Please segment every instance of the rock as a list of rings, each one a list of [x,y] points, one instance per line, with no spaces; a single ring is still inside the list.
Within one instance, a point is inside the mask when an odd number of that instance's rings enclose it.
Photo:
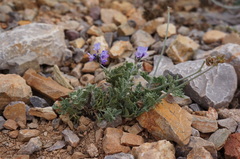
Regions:
[[[24,130],[20,130],[19,133],[18,137],[19,141],[25,142],[30,140],[31,138],[39,136],[41,132],[39,130],[35,129],[22,129]]]
[[[62,131],[62,133],[64,136],[65,141],[73,147],[77,147],[78,144],[80,140],[78,136],[76,134],[75,135],[73,131],[66,129]]]
[[[165,22],[165,18],[161,17],[157,18],[147,22],[145,25],[144,23],[143,30],[150,34],[153,34],[156,30],[156,29],[159,25],[164,23]]]
[[[101,9],[100,13],[101,11],[101,20],[105,23],[113,23],[113,19],[115,15],[119,14],[123,14],[122,13],[114,9],[110,9],[102,8]]]
[[[177,96],[174,96],[170,94],[170,95],[166,97],[166,99],[170,104],[172,101],[172,100],[176,103],[181,106],[188,105],[192,103],[192,100],[190,99],[191,98],[185,95],[181,97]],[[168,99],[169,98],[171,99]]]
[[[176,2],[174,6],[174,8],[175,10],[180,11],[184,10],[186,11],[190,11],[194,9],[198,9],[200,6],[200,1],[198,0],[180,0]]]
[[[132,51],[133,49],[133,48],[130,42],[128,41],[116,41],[113,45],[110,50],[110,56],[113,58],[118,58],[122,56],[122,54],[123,54],[127,51]]]
[[[208,44],[211,43],[217,42],[222,40],[227,34],[223,32],[216,30],[211,30],[207,32],[206,32],[203,37],[203,41]]]
[[[15,123],[17,122],[11,119],[8,119],[3,125],[3,127],[9,130],[16,130],[18,127],[17,123]]]
[[[113,22],[117,25],[119,25],[123,24],[127,22],[127,17],[120,12],[116,12],[113,18]]]
[[[15,155],[11,158],[14,159],[30,159],[30,156],[28,155]]]
[[[121,25],[118,27],[118,31],[117,32],[119,36],[128,36],[132,35],[135,31],[135,28],[133,27],[127,22],[128,23],[125,23]]]
[[[73,76],[66,74],[64,74],[64,77],[68,80],[72,87],[73,86],[75,88],[79,86],[80,86],[80,84],[79,79]]]
[[[134,159],[133,155],[125,153],[119,153],[112,155],[108,155],[103,158],[105,159]],[[115,0],[114,2],[116,2]]]
[[[30,102],[33,106],[34,107],[41,107],[41,108],[49,106],[49,105],[46,101],[46,100],[37,96],[34,96],[30,97]]]
[[[199,137],[200,137],[200,134],[198,130],[194,128],[192,128],[192,136]]]
[[[80,36],[79,32],[78,32],[74,30],[66,30],[65,33],[66,40],[67,38],[70,42],[71,41],[78,39]]]
[[[8,5],[1,5],[0,8],[0,13],[5,13],[6,14],[13,11],[11,7]]]
[[[18,137],[19,131],[17,130],[13,130],[15,131],[10,131],[9,133],[9,137],[13,139],[16,139]]]
[[[191,150],[187,156],[187,159],[198,159],[196,158],[201,159],[213,159],[213,158],[210,153],[210,152],[205,149],[202,147],[200,148],[195,148]]]
[[[238,77],[238,84],[240,81],[240,66],[239,68],[240,62],[240,54],[239,56],[240,49],[240,45],[236,44],[232,44],[231,43],[223,45],[222,45],[206,53],[206,57],[208,55],[216,56],[217,55],[224,55],[225,58],[227,63],[231,64],[234,67]]]
[[[18,75],[12,74],[8,74],[6,75],[0,74],[0,86],[1,84],[0,91],[0,110],[3,110],[6,105],[13,101],[22,101],[26,103],[30,102],[29,101],[29,99],[32,95],[31,87],[28,86],[23,78]]]
[[[186,110],[182,109],[179,105],[175,103],[171,104],[165,101],[167,100],[162,100],[159,104],[155,106],[155,108],[149,111],[144,113],[137,118],[137,119],[141,126],[147,129],[155,138],[160,139],[165,139],[176,142],[180,145],[186,145],[189,141],[191,134],[192,129],[191,127],[192,121],[192,116]]]
[[[120,1],[122,2],[117,1],[113,1],[111,4],[111,8],[115,9],[119,11],[128,16],[134,11],[135,11],[135,8],[133,4],[129,2],[125,1]]]
[[[113,32],[117,31],[118,28],[117,28],[116,24],[112,23],[107,23],[109,24],[104,24],[101,26],[101,30],[104,32]]]
[[[60,118],[63,122],[63,123],[67,124],[70,128],[71,129],[73,130],[74,128],[73,123],[70,119],[69,115],[65,114],[67,115],[63,115],[63,114],[59,116]]]
[[[133,156],[138,159],[175,159],[175,151],[174,147],[169,141],[165,140],[159,140],[158,142],[146,143],[143,144],[138,147],[133,147],[132,152]]]
[[[25,103],[21,102],[11,102],[10,104],[6,106],[3,112],[3,116],[7,119],[11,119],[17,122],[22,122],[25,126],[26,124],[26,108]]]
[[[36,123],[32,123],[34,122],[27,124],[28,127],[32,129],[38,129],[39,125]]]
[[[87,151],[90,156],[91,157],[95,157],[99,155],[98,152],[98,150],[96,146],[92,143],[88,145],[87,146]]]
[[[141,28],[145,25],[143,24],[146,24],[146,21],[143,16],[143,12],[140,8],[131,14],[130,15],[128,19],[129,20],[130,20],[135,22],[137,27],[140,28]]]
[[[240,145],[240,133],[233,133],[235,134],[231,134],[227,140],[226,144],[224,146],[225,154],[224,154],[226,159],[236,159],[234,158],[238,159],[240,157],[240,153],[239,149]]]
[[[181,146],[177,145],[176,148],[176,156],[187,156],[189,152],[193,149],[202,148],[202,147],[211,153],[212,157],[215,159],[217,159],[217,152],[215,148],[215,146],[212,142],[205,140],[200,137],[191,136],[190,141],[187,145],[183,146]]]
[[[72,159],[80,159],[87,158],[89,156],[87,155],[86,155],[81,152],[74,152],[72,156]]]
[[[72,75],[79,79],[82,75],[81,72],[81,70],[83,65],[84,64],[80,63],[76,65],[71,72]]]
[[[189,106],[194,112],[199,111],[201,111],[201,109],[199,105],[195,103],[191,104]]]
[[[105,39],[104,36],[98,36],[100,37],[96,37],[92,39],[92,42],[90,48],[90,52],[91,54],[95,54],[97,52],[93,50],[95,44],[100,43],[100,48],[99,53],[100,53],[104,50],[108,50],[109,47],[108,44]]]
[[[176,39],[172,43],[166,51],[167,55],[175,62],[182,62],[187,61],[193,57],[195,51],[198,49],[199,45],[191,39],[190,38],[186,36],[178,35]]]
[[[239,44],[240,46],[240,38],[239,34],[235,33],[230,33],[232,34],[227,35],[222,39],[222,43],[225,44],[231,43],[235,44]]]
[[[52,78],[61,85],[66,88],[71,89],[73,90],[74,88],[70,85],[69,81],[65,78],[64,74],[62,73],[57,65],[54,65],[53,69]]]
[[[107,43],[109,47],[111,47],[115,36],[116,35],[116,31],[115,33],[111,32],[108,32],[104,34],[104,38],[105,38]]]
[[[61,149],[66,145],[65,141],[57,141],[55,144],[50,147],[45,150],[47,151],[51,151],[49,152],[54,151],[60,149]]]
[[[218,129],[218,125],[216,120],[208,118],[203,116],[193,115],[192,126],[193,127],[203,133],[207,133],[214,132]]]
[[[33,51],[37,56],[37,60],[39,64],[45,64],[49,65],[60,64],[63,56],[65,56],[67,49],[64,39],[64,35],[63,30],[61,27],[55,25],[39,23],[32,23],[32,24],[20,26],[11,31],[4,32],[0,36],[0,70],[9,68],[8,63],[9,60],[14,60],[18,61],[18,59],[25,55],[32,55]]]
[[[216,120],[218,119],[218,114],[216,109],[212,107],[209,107],[207,112],[206,113],[206,117]]]
[[[136,134],[136,135],[143,131],[143,128],[137,123],[135,124],[128,129],[127,131],[132,134]]]
[[[86,41],[82,38],[79,38],[75,39],[75,40],[70,42],[70,44],[76,48],[82,48],[84,46],[85,42]]]
[[[150,48],[154,50],[160,54],[163,49],[165,47],[166,50],[173,42],[177,37],[177,35],[174,35],[170,37],[166,40],[165,46],[164,46],[164,42],[160,41],[157,42],[153,44]]]
[[[238,123],[238,127],[237,128],[236,133],[240,133],[240,123]]]
[[[52,107],[46,107],[44,108],[30,108],[29,113],[29,115],[35,116],[43,118],[47,120],[52,120],[56,118],[57,116],[58,115],[54,112]]]
[[[236,122],[240,123],[240,109],[220,109],[219,108],[218,113],[220,119],[231,118],[235,120]]]
[[[100,68],[100,64],[98,62],[92,61],[90,62],[85,63],[83,69],[82,67],[82,72],[89,73],[94,73],[96,69]]]
[[[144,71],[148,72],[149,73],[153,70],[153,66],[149,63],[144,61],[143,63],[143,67]]]
[[[224,119],[218,120],[218,123],[220,127],[226,128],[232,132],[230,133],[234,133],[235,132],[238,125],[238,124],[234,119],[230,118],[228,118]]]
[[[182,26],[178,29],[178,33],[184,36],[188,36],[188,35],[190,31],[190,29],[188,27]]]
[[[224,128],[223,129],[219,129],[210,136],[208,140],[209,141],[213,143],[214,143],[216,150],[220,150],[224,145],[226,142],[228,138],[228,137],[231,133],[228,129]]]
[[[50,78],[47,78],[40,75],[35,71],[31,69],[27,70],[29,71],[26,71],[23,77],[27,82],[27,84],[31,86],[34,89],[45,95],[55,101],[61,97],[68,95],[72,90],[66,88],[60,85],[56,82]]]
[[[129,133],[126,133],[124,132],[121,138],[121,143],[122,145],[131,146],[139,146],[144,143],[144,140],[141,136]]]
[[[98,6],[94,6],[90,8],[89,11],[89,16],[92,17],[93,20],[98,20],[100,17],[100,7]]]
[[[92,84],[94,83],[94,77],[95,79],[94,75],[90,74],[84,74],[80,79],[80,81],[83,85]]]
[[[95,36],[99,36],[103,35],[103,33],[101,29],[102,28],[99,28],[93,25],[93,26],[90,27],[87,32],[89,35]]]
[[[164,38],[166,34],[167,24],[166,22],[165,24],[159,25],[157,28],[157,32],[160,37]],[[176,34],[176,26],[170,23],[168,28],[168,32],[167,37],[169,37],[175,34]]]
[[[104,131],[103,145],[103,149],[106,155],[107,154],[112,154],[122,152],[126,153],[130,151],[130,148],[127,146],[125,146],[121,145],[120,140],[123,134],[123,131],[119,129],[113,128],[106,128],[105,133]]]
[[[30,155],[37,151],[40,151],[42,147],[42,143],[40,137],[34,137],[36,138],[31,138],[29,142],[28,141],[27,145],[23,146],[18,152],[18,154],[21,154]]]
[[[200,76],[193,80],[187,85],[186,86],[184,90],[185,94],[198,104],[207,109],[208,107],[219,108],[224,107],[228,107],[229,104],[233,98],[237,85],[237,80],[236,73],[232,66],[228,64],[224,63],[222,64],[217,65],[219,66],[213,68],[209,71]],[[182,75],[180,76],[185,77],[191,74],[196,72],[201,66],[203,62],[203,60],[197,60],[195,61],[189,61],[175,65],[175,66],[167,70],[166,69],[165,75],[168,71],[169,73],[174,75],[175,74]],[[203,66],[203,70],[204,70],[210,67]]]
[[[139,46],[148,47],[154,43],[155,41],[156,40],[152,38],[150,34],[142,30],[139,30],[137,31],[132,35],[131,40],[134,44],[135,46]]]
[[[3,126],[6,121],[3,117],[4,116],[0,116],[0,130],[3,129]]]
[[[174,65],[171,59],[165,56],[162,56],[162,58],[158,66],[158,62],[160,59],[160,55],[155,55],[154,58],[154,66],[153,71],[149,74],[152,76],[159,77],[157,76],[163,75],[164,71],[168,69],[169,69],[174,66]],[[155,71],[156,71],[156,73],[154,76]],[[156,70],[157,69],[157,72]]]

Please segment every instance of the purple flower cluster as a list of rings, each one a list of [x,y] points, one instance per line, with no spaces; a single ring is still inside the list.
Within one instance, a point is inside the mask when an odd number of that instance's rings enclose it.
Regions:
[[[149,55],[147,53],[148,47],[144,47],[140,46],[137,48],[137,52],[136,50],[135,55],[137,59],[141,59],[143,57]]]
[[[107,50],[103,50],[100,55],[99,53],[101,44],[100,46],[100,43],[96,43],[95,45],[94,43],[94,46],[93,50],[96,51],[97,54],[93,54],[93,55],[89,53],[88,52],[89,57],[89,61],[93,61],[95,60],[101,63],[101,64],[105,64],[109,61],[108,60],[109,55]]]

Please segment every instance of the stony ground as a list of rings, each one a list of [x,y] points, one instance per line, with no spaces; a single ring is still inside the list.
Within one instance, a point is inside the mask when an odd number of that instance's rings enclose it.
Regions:
[[[227,10],[214,4],[209,0],[179,0],[175,1],[155,0],[150,1],[144,0],[122,1],[114,0],[0,0],[0,158],[33,159],[71,158],[126,159],[175,159],[193,159],[197,158],[204,159],[240,159],[240,92],[238,87],[240,79],[240,13],[239,9]],[[101,43],[101,50],[108,50],[110,55],[109,61],[105,66],[110,68],[125,61],[134,62],[136,47],[141,46],[148,47],[148,56],[142,59],[142,70],[152,74],[157,69],[156,76],[168,73],[179,74],[184,77],[197,70],[201,65],[204,59],[211,55],[224,56],[226,62],[215,67],[210,71],[189,83],[184,90],[186,96],[183,98],[170,96],[164,100],[153,109],[133,120],[119,118],[111,123],[96,123],[91,116],[81,116],[77,124],[73,123],[67,115],[61,115],[51,107],[61,97],[65,97],[71,92],[85,86],[89,83],[101,85],[104,81],[105,75],[99,64],[95,61],[89,62],[89,53],[94,54],[93,46],[97,43]],[[159,54],[163,48],[163,40],[165,36],[167,17],[167,5],[172,8],[165,54],[158,68],[156,64],[159,58]],[[222,3],[231,6],[234,2],[222,0]],[[208,64],[215,63],[210,59]],[[210,68],[204,65],[204,69]]]

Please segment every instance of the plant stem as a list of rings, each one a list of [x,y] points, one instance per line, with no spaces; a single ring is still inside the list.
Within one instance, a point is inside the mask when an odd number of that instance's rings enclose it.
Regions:
[[[167,18],[167,25],[166,32],[164,40],[164,44],[162,49],[161,52],[160,57],[157,63],[157,66],[154,72],[153,77],[155,77],[157,70],[160,64],[160,62],[163,56],[165,50],[166,42],[168,36],[168,32],[170,20],[170,7],[168,7],[168,10],[167,15],[168,13]]]

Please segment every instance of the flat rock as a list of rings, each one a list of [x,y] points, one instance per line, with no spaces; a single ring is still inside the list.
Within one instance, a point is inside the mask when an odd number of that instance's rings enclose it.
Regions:
[[[207,32],[206,32],[203,37],[203,41],[208,44],[211,43],[217,42],[222,40],[227,34],[223,32],[216,30],[211,30]]]
[[[201,159],[213,159],[213,158],[210,153],[210,152],[205,149],[202,147],[200,148],[195,148],[191,150],[187,156],[187,159],[198,159],[196,158]]]
[[[103,35],[103,33],[101,29],[101,28],[98,27],[93,25],[93,26],[90,27],[87,32],[89,35],[95,36],[99,36]]]
[[[155,41],[150,34],[142,30],[139,30],[137,31],[132,35],[131,40],[134,44],[135,46],[139,46],[148,47],[154,43]]]
[[[175,149],[173,145],[169,141],[165,140],[159,140],[158,142],[146,143],[143,144],[138,147],[133,147],[132,152],[133,156],[138,159],[175,159]]]
[[[0,35],[0,69],[9,69],[8,61],[13,59],[17,61],[18,59],[25,55],[31,54],[33,51],[37,56],[37,60],[39,64],[45,64],[49,65],[60,64],[61,61],[67,49],[64,39],[64,35],[63,30],[61,27],[55,25],[39,23],[30,23],[32,24],[20,26],[10,31],[4,32]]]
[[[92,157],[97,157],[99,155],[98,148],[92,143],[88,145],[87,146],[87,151],[91,158]]]
[[[178,35],[177,37],[171,44],[166,51],[167,55],[175,62],[182,62],[187,61],[193,57],[194,53],[199,47],[199,45],[191,39],[190,38],[186,36]]]
[[[113,128],[106,128],[105,133],[104,131],[103,145],[103,149],[106,154],[113,154],[122,152],[126,153],[130,151],[130,148],[127,146],[121,145],[121,138],[123,134],[123,131],[119,129]]]
[[[239,151],[240,143],[240,133],[233,133],[235,134],[231,134],[227,140],[226,144],[224,146],[225,154],[225,158],[228,159],[238,159],[240,156],[240,149]]]
[[[126,153],[119,153],[112,155],[108,155],[103,158],[105,159],[134,159],[133,155]]]
[[[224,145],[226,142],[228,138],[231,133],[232,132],[225,128],[222,129],[219,129],[210,136],[208,140],[209,141],[213,143],[214,143],[216,150],[220,150]]]
[[[235,120],[236,122],[240,123],[240,109],[220,109],[219,108],[218,113],[220,119],[231,118]]]
[[[119,36],[128,36],[132,35],[135,31],[135,28],[132,26],[127,22],[128,23],[125,23],[119,26],[117,32]]]
[[[214,49],[207,52],[205,57],[209,55],[215,56],[218,55],[224,55],[225,58],[227,63],[231,64],[234,67],[238,77],[238,84],[240,81],[240,53],[239,55],[240,49],[240,45],[236,44],[229,43],[229,44],[222,45]]]
[[[3,125],[3,127],[9,130],[16,130],[18,127],[17,123],[15,123],[17,122],[11,119],[9,119],[7,120],[6,121]]]
[[[19,131],[17,130],[13,130],[15,131],[10,131],[8,134],[10,138],[15,139],[18,137]]]
[[[40,75],[35,71],[31,69],[27,70],[29,71],[26,71],[23,77],[27,82],[28,86],[29,85],[36,90],[50,98],[55,101],[61,97],[66,96],[71,92],[73,91],[71,90],[66,88],[58,84],[56,81],[52,80],[52,78],[47,78]]]
[[[29,142],[21,148],[18,152],[18,154],[30,155],[37,151],[40,151],[42,147],[42,143],[40,137],[34,137],[36,138],[31,138]]]
[[[174,65],[171,59],[165,56],[162,56],[162,58],[158,66],[158,62],[160,59],[160,55],[155,55],[154,58],[154,66],[153,71],[149,74],[152,76],[159,77],[157,76],[163,75],[164,71],[168,69],[169,69],[174,66]],[[156,73],[154,72],[156,71]],[[154,74],[155,73],[155,76]]]
[[[207,109],[209,107],[219,108],[224,107],[228,107],[229,104],[233,98],[235,92],[237,87],[237,77],[236,73],[234,69],[230,64],[224,63],[222,64],[217,65],[219,66],[213,68],[209,71],[205,73],[197,78],[193,80],[187,85],[186,86],[184,90],[185,94],[198,104]],[[201,66],[203,62],[203,60],[197,60],[195,61],[189,61],[178,64],[171,68],[165,71],[164,73],[177,74],[183,76],[181,77],[185,77],[191,74],[196,72]],[[207,69],[205,65],[203,69],[203,70]]]
[[[203,133],[206,133],[215,132],[218,128],[217,120],[209,118],[203,116],[193,115],[192,126],[193,127]]]
[[[113,43],[113,45],[110,50],[110,56],[113,58],[117,58],[121,57],[124,53],[124,52],[128,51],[132,51],[133,49],[133,48],[130,42],[128,41],[117,41]]]
[[[100,64],[98,62],[92,61],[90,62],[85,63],[83,69],[82,67],[82,72],[89,73],[94,73],[96,69],[100,68]]]
[[[52,107],[46,107],[44,108],[30,108],[29,113],[29,115],[35,116],[43,118],[47,120],[52,120],[56,118],[57,116],[58,115],[54,112]]]
[[[11,103],[5,107],[5,108],[3,112],[4,117],[7,119],[11,119],[16,121],[17,123],[18,121],[22,122],[25,126],[26,122],[26,107],[24,102],[13,102]]]
[[[21,76],[13,74],[8,74],[6,75],[0,74],[0,102],[0,110],[3,110],[6,105],[13,101],[22,101],[26,103],[30,102],[29,101],[29,99],[32,95],[32,92],[31,87],[29,87],[26,83],[26,82]]]
[[[31,138],[39,136],[41,132],[39,130],[35,129],[22,129],[24,130],[20,130],[19,133],[18,137],[19,141],[25,142],[30,140]]]
[[[75,135],[73,131],[66,129],[62,131],[62,133],[64,136],[65,141],[70,145],[73,147],[77,147],[78,144],[80,140],[78,136],[76,134]]]
[[[172,141],[174,141],[181,145],[185,145],[189,142],[191,134],[192,128],[191,129],[192,120],[192,116],[185,110],[181,108],[178,104],[174,103],[172,104],[165,101],[167,100],[162,100],[159,104],[155,106],[155,108],[149,111],[144,113],[137,118],[137,119],[141,126],[147,129],[155,138],[160,139],[166,139]]]
[[[157,28],[157,32],[160,37],[164,38],[166,34],[167,24],[166,22],[165,24],[159,25]],[[172,35],[176,34],[176,26],[170,23],[169,26],[167,36],[168,37],[172,36]]]
[[[220,127],[226,128],[232,132],[230,133],[234,133],[235,132],[238,125],[238,124],[234,119],[230,118],[225,118],[227,119],[222,119],[217,121]]]
[[[58,141],[55,143],[50,147],[45,150],[52,152],[50,151],[54,151],[60,149],[61,149],[66,145],[65,141]]]
[[[122,145],[131,146],[139,146],[144,143],[144,139],[142,138],[143,137],[135,134],[127,133],[124,132],[121,138],[121,143]]]
[[[239,44],[240,46],[240,35],[238,33],[234,33],[234,32],[230,34],[225,36],[222,40],[222,43],[225,44],[231,43],[235,44]]]
[[[101,20],[105,23],[113,23],[114,22],[113,19],[116,14],[122,14],[122,13],[114,9],[110,9],[102,8],[100,12],[101,12]]]
[[[108,50],[109,48],[108,44],[105,39],[104,36],[100,36],[93,38],[92,41],[90,48],[90,53],[92,54],[96,54],[97,52],[93,50],[95,44],[100,43],[100,48],[99,53],[100,53],[104,50]]]
[[[101,30],[104,32],[113,32],[117,31],[118,28],[117,28],[116,24],[112,23],[105,24],[105,23],[101,26]]]

